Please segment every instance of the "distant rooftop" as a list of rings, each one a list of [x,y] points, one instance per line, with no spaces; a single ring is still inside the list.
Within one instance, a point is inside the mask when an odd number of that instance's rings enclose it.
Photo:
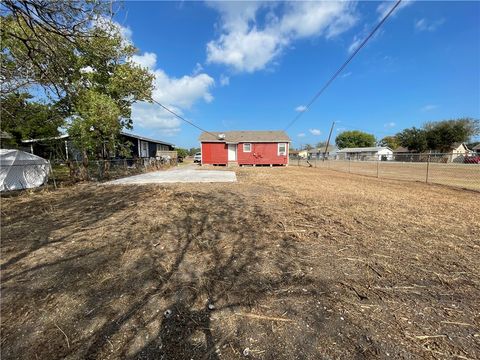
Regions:
[[[388,147],[365,147],[361,148],[344,148],[338,151],[338,153],[352,153],[371,152],[378,152],[378,151],[386,149],[391,151],[392,150]]]

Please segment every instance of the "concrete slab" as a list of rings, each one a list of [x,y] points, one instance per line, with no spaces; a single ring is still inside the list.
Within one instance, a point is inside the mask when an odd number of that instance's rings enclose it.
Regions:
[[[209,183],[216,182],[235,182],[237,181],[235,172],[231,171],[203,170],[196,170],[189,166],[182,168],[177,168],[170,170],[157,171],[128,177],[114,180],[104,183],[106,185],[118,185],[141,184],[151,184],[174,183],[200,183],[205,182]]]

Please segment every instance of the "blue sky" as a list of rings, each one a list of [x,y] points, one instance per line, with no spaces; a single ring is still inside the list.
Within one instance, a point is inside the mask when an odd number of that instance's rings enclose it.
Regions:
[[[217,131],[240,130],[283,129],[320,88],[393,3],[381,2],[236,3],[232,2],[147,2],[127,1],[115,20],[121,25],[125,37],[129,38],[140,51],[133,61],[149,68],[156,76],[154,98],[207,130]],[[359,129],[370,132],[379,138],[412,126],[421,126],[423,122],[468,116],[480,119],[480,2],[438,2],[412,1],[404,3],[384,25],[378,33],[318,100],[288,131],[294,146],[326,140],[332,120],[337,122],[334,135],[343,130]],[[139,134],[172,142],[181,147],[197,146],[199,131],[167,114],[156,105],[136,104],[133,109],[134,131]]]

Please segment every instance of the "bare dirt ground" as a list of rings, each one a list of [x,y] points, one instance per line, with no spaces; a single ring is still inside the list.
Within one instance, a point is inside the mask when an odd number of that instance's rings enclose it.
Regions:
[[[1,359],[285,359],[384,358],[471,359],[480,358],[480,194],[474,192],[418,183],[378,179],[325,170],[291,167],[287,168],[246,168],[237,170],[238,184],[195,184],[104,187],[92,185],[78,185],[53,192],[39,192],[2,199]]]

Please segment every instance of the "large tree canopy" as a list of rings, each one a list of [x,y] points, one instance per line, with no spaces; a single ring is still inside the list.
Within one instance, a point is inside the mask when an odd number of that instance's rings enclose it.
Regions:
[[[375,139],[374,135],[370,134],[361,131],[355,130],[350,131],[345,131],[341,133],[336,137],[335,142],[339,149],[345,148],[358,147],[371,147],[375,145]]]
[[[21,145],[21,140],[26,139],[45,138],[54,137],[59,135],[59,128],[64,124],[64,120],[56,107],[51,105],[33,101],[31,95],[24,93],[14,93],[0,97],[1,107],[1,118],[0,127],[2,131],[9,133],[12,137],[8,144],[9,147],[17,147]]]
[[[471,118],[461,118],[461,119],[438,121],[440,122],[430,122],[425,124],[424,126],[426,133],[426,138],[429,149],[436,150],[443,152],[448,152],[451,146],[456,143],[468,142],[474,136],[480,134],[480,126],[479,121]]]
[[[405,147],[412,151],[421,152],[425,151],[428,147],[426,135],[426,131],[423,129],[419,129],[415,127],[405,129],[397,134],[396,133],[396,138],[397,138],[401,146]]]
[[[68,82],[77,70],[74,65],[75,51],[80,50],[82,41],[97,35],[91,32],[93,25],[101,19],[110,17],[112,13],[112,7],[110,3],[101,0],[83,1],[20,0],[3,0],[0,4],[1,15],[0,34],[2,39],[1,52],[1,76],[3,93],[12,92],[33,84],[45,87],[60,96]]]
[[[108,2],[98,0],[86,1],[11,0],[6,0],[1,3],[2,19],[0,26],[2,39],[1,52],[2,93],[8,96],[15,90],[33,91],[38,97],[39,89],[45,89],[43,99],[48,99],[62,114],[64,119],[69,119],[66,125],[68,132],[83,152],[84,157],[97,155],[115,147],[121,128],[132,128],[131,105],[137,101],[149,101],[151,97],[153,75],[147,70],[133,63],[131,59],[137,50],[129,41],[122,37],[119,25],[111,20],[112,8]]]
[[[385,136],[378,142],[379,146],[383,146],[391,148],[393,150],[394,150],[400,146],[399,142],[396,136]]]
[[[461,118],[453,120],[446,120],[435,122],[428,122],[420,129],[413,127],[396,134],[395,138],[399,141],[400,145],[406,147],[411,151],[422,152],[426,150],[430,150],[442,152],[448,152],[453,144],[457,143],[468,142],[473,137],[480,134],[480,125],[479,120],[470,118]]]

